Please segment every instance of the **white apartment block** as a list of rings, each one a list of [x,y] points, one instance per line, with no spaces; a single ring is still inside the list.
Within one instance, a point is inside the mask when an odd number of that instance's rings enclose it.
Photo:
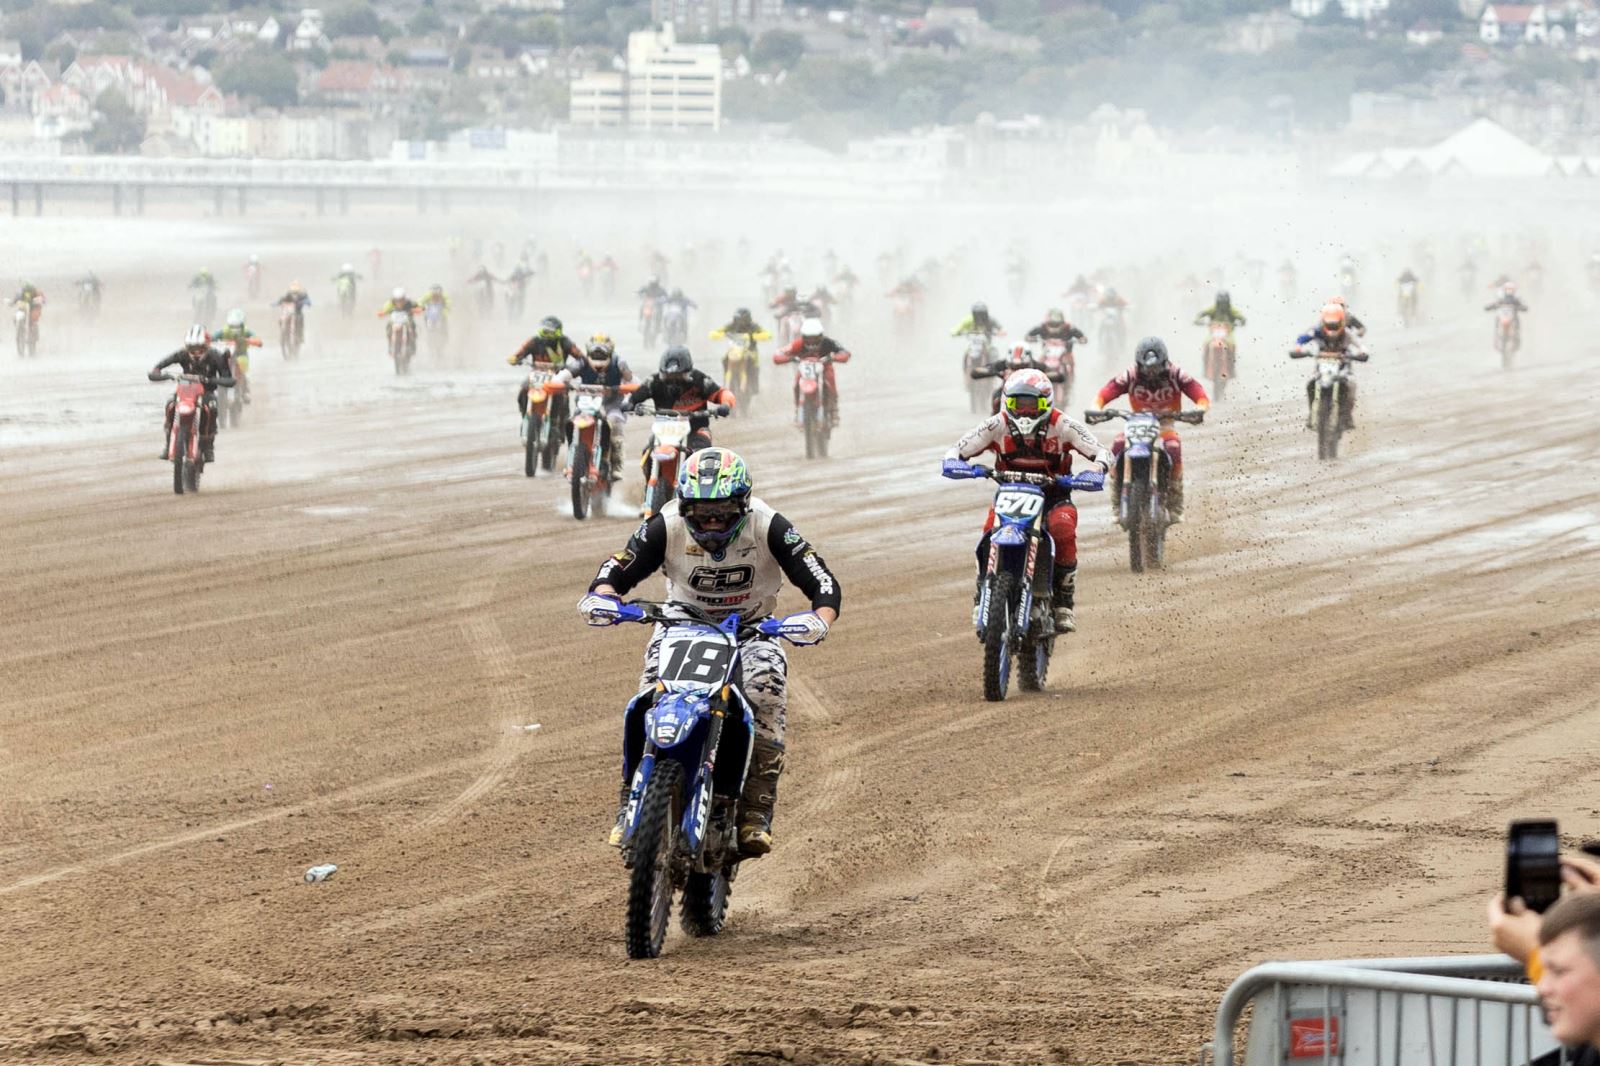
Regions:
[[[720,129],[722,61],[719,47],[712,44],[678,44],[673,24],[665,23],[660,31],[640,31],[629,34],[627,59],[628,125],[636,129]]]

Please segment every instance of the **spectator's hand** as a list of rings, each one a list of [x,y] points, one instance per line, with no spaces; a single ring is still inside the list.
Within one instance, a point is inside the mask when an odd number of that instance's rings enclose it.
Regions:
[[[1563,883],[1570,892],[1600,892],[1600,861],[1585,854],[1580,854],[1566,857],[1561,860]]]
[[[1538,946],[1541,915],[1527,909],[1520,897],[1506,901],[1502,893],[1491,899],[1488,906],[1488,916],[1492,943],[1494,947],[1525,965]]]

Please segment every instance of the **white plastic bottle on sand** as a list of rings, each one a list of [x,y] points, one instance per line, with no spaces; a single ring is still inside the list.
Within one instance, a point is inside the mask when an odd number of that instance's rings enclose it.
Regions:
[[[328,880],[338,868],[335,864],[319,864],[308,868],[304,875],[304,880],[308,883],[314,883]]]

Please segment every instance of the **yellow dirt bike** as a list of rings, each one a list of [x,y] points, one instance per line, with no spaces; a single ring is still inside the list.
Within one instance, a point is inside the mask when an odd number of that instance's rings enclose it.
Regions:
[[[758,327],[752,331],[736,332],[731,335],[731,344],[723,357],[724,381],[727,388],[746,401],[734,409],[737,416],[748,412],[748,398],[752,398],[760,392],[760,375],[758,342],[771,339],[771,333]],[[710,338],[718,340],[730,337],[723,328],[709,333]]]

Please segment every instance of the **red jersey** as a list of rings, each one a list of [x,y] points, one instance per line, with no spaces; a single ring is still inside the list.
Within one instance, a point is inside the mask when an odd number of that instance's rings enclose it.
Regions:
[[[1136,412],[1150,411],[1159,414],[1176,413],[1182,409],[1182,400],[1185,396],[1198,405],[1209,406],[1209,398],[1200,382],[1175,365],[1169,365],[1167,372],[1153,385],[1140,378],[1136,368],[1130,368],[1109,381],[1097,394],[1098,406],[1103,407],[1120,396],[1127,395],[1132,410]]]

